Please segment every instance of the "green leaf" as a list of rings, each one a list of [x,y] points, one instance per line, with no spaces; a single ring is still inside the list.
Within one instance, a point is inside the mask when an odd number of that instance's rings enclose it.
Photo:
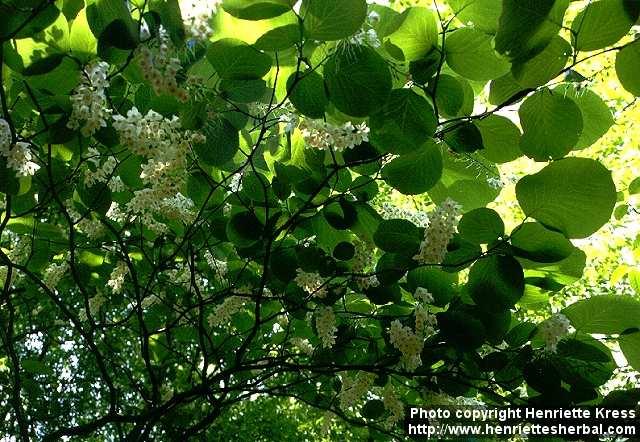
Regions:
[[[232,159],[239,148],[239,135],[238,131],[229,121],[224,118],[219,118],[207,122],[203,129],[206,139],[205,143],[195,145],[194,149],[200,159],[209,165],[219,166],[224,164]]]
[[[503,2],[498,31],[496,35],[496,49],[499,53],[504,54],[514,61],[521,61],[531,57],[542,51],[561,28],[564,14],[569,4],[569,0],[504,0]]]
[[[494,242],[504,235],[504,224],[498,213],[491,209],[485,208],[478,208],[464,214],[458,224],[458,233],[466,240],[476,244],[488,244]]]
[[[480,119],[475,122],[476,127],[480,130],[483,146],[483,150],[479,152],[482,156],[495,163],[504,163],[512,161],[522,156],[522,152],[519,148],[521,134],[519,128],[509,119],[503,116],[497,115],[491,115],[486,118]]]
[[[64,54],[52,54],[36,60],[24,69],[22,73],[26,76],[40,75],[45,74],[51,71],[60,65],[64,57]]]
[[[546,226],[564,233],[569,238],[585,238],[594,233],[609,220],[616,201],[616,190],[609,170],[594,160],[583,158],[567,158],[562,160],[553,162],[536,174],[527,176],[521,179],[516,186],[516,195],[520,205],[526,215],[534,218]]]
[[[99,38],[111,23],[120,19],[123,23],[123,31],[129,34],[132,39],[137,37],[135,24],[125,3],[119,0],[96,0],[86,8],[86,15],[89,26],[95,37]]]
[[[18,1],[16,5],[12,5],[7,1],[0,3],[0,40],[4,40],[9,36],[14,36],[13,38],[20,39],[29,38],[40,32],[48,27],[57,20],[60,14],[60,10],[52,3],[50,3],[38,11],[36,15],[32,17],[33,11],[27,6],[25,9]],[[42,4],[38,3],[38,6]]]
[[[435,113],[430,103],[423,97],[408,89],[393,89],[384,107],[370,117],[369,125],[371,130],[370,141],[373,145],[385,151],[401,154],[414,151],[426,142],[435,132],[437,125]]]
[[[321,75],[314,71],[306,71],[308,72],[292,73],[287,82],[287,89],[289,93],[289,99],[300,113],[310,118],[323,118],[327,107],[329,103],[325,88],[325,84]]]
[[[455,294],[458,282],[458,274],[446,272],[437,268],[425,267],[418,267],[408,272],[407,277],[407,284],[409,289],[413,294],[418,287],[426,288],[432,295],[434,299],[434,304],[442,307],[449,303]]]
[[[412,223],[406,220],[400,219],[392,219],[381,222],[376,231],[374,237],[374,241],[377,247],[386,252],[402,254],[408,256],[412,256],[417,253],[422,237],[418,228]]]
[[[521,265],[511,256],[494,255],[481,259],[472,266],[469,272],[467,287],[472,299],[481,309],[489,311],[507,310],[513,307],[524,294],[524,275]]]
[[[640,193],[640,177],[637,177],[629,184],[628,189],[629,194],[632,195]]]
[[[434,13],[429,9],[422,7],[410,7],[405,10],[398,19],[399,24],[398,28],[384,39],[384,45],[391,54],[394,57],[404,61],[414,61],[419,59],[426,55],[432,48],[436,46],[438,37],[437,33],[438,29]]]
[[[207,51],[207,59],[216,71],[222,78],[229,79],[259,79],[268,73],[271,68],[272,60],[268,55],[241,41],[236,39],[223,39],[215,42],[210,45]]]
[[[544,161],[561,158],[571,151],[578,141],[582,132],[583,126],[582,114],[576,103],[571,99],[559,93],[544,89],[526,99],[520,107],[519,112],[520,119],[524,132],[520,144],[520,149],[529,157],[539,161]]]
[[[453,123],[453,130],[450,130],[445,133],[444,139],[447,144],[454,152],[461,153],[465,152],[470,153],[483,149],[483,139],[480,131],[474,122],[468,121]]]
[[[568,239],[560,233],[545,228],[542,224],[532,222],[530,223],[525,223],[517,228],[511,235],[511,243],[514,249],[515,255],[537,262],[555,262],[563,260],[573,253],[574,247]]]
[[[373,399],[366,402],[361,411],[362,417],[369,419],[377,419],[381,417],[385,413],[386,409],[383,401],[377,399]]]
[[[223,79],[220,83],[220,88],[224,93],[227,98],[238,103],[250,103],[260,100],[264,95],[267,90],[267,86],[263,79],[238,80],[230,79]]]
[[[352,35],[358,31],[364,22],[367,14],[367,5],[365,0],[303,0],[300,14],[303,19],[305,34],[308,38],[316,40],[327,41],[339,40]]]
[[[444,157],[442,179],[429,191],[429,195],[435,203],[440,204],[447,198],[455,200],[466,211],[485,206],[496,198],[500,193],[500,189],[493,187],[488,183],[487,179],[498,177],[499,173],[496,165],[488,161],[477,152],[460,155],[444,152]]]
[[[447,0],[459,20],[464,23],[472,23],[476,29],[492,34],[496,32],[499,20],[502,10],[502,4],[493,0]]]
[[[608,132],[610,127],[615,123],[610,109],[600,96],[591,90],[586,88],[578,88],[571,84],[562,84],[553,91],[573,99],[580,109],[583,120],[583,129],[579,139],[574,149],[583,149],[592,145]]]
[[[53,372],[52,368],[42,361],[37,359],[25,358],[20,361],[20,362],[25,372],[37,375],[45,375],[50,374]]]
[[[514,64],[512,70],[513,76],[519,85],[525,88],[535,88],[545,84],[557,77],[565,66],[569,57],[572,53],[570,44],[565,39],[555,35],[546,48],[532,58],[522,62]]]
[[[615,66],[617,75],[620,82],[625,89],[636,96],[640,96],[640,79],[637,74],[640,70],[640,43],[636,41],[619,51],[616,57],[616,62]]]
[[[276,17],[290,11],[294,3],[290,0],[223,0],[222,5],[223,9],[230,14],[238,18],[245,20],[261,20]]]
[[[75,56],[86,62],[97,53],[97,39],[92,33],[87,20],[86,13],[86,9],[82,9],[73,22],[70,27],[70,49]]]
[[[585,387],[596,387],[600,386],[610,379],[616,365],[607,346],[588,335],[579,334],[574,337],[564,339],[559,343],[556,355],[552,360],[553,363],[563,381],[571,385],[575,385]]]
[[[246,211],[234,214],[226,225],[226,232],[227,236],[232,243],[239,247],[248,247],[254,244],[261,238],[264,228],[262,224],[258,219],[254,213]]]
[[[575,18],[571,26],[572,42],[576,49],[582,51],[591,51],[604,48],[615,43],[627,34],[638,18],[639,8],[633,4],[636,0],[600,0],[588,4]]]
[[[439,146],[432,141],[429,141],[416,151],[397,157],[385,166],[382,170],[382,177],[388,184],[402,193],[408,195],[415,195],[423,193],[432,188],[441,178],[443,169],[442,158]]]
[[[627,330],[640,327],[640,301],[629,296],[619,295],[599,295],[576,302],[563,309],[562,313],[569,318],[573,326],[578,330],[584,333],[615,334],[620,334]]]
[[[330,99],[338,110],[355,117],[365,117],[375,112],[384,105],[392,88],[392,81],[390,72],[385,60],[373,50],[364,46],[347,45],[328,60],[324,69],[324,75]]]
[[[177,45],[182,45],[185,37],[185,32],[179,0],[149,0],[149,10],[158,15],[163,26],[168,32],[173,42]]]
[[[380,284],[385,285],[394,284],[402,278],[413,263],[410,257],[399,253],[385,253],[379,259],[375,268],[376,276]]]
[[[509,72],[511,65],[507,60],[499,56],[494,50],[492,43],[492,36],[472,28],[462,28],[448,35],[446,41],[446,60],[451,69],[460,75],[472,80],[483,81],[491,80],[499,77]]]
[[[640,331],[636,329],[634,332],[622,335],[618,338],[618,342],[623,353],[627,361],[636,371],[640,371]]]
[[[254,47],[257,49],[267,51],[280,51],[294,46],[300,39],[300,27],[296,24],[289,24],[272,29],[263,35],[255,42]]]

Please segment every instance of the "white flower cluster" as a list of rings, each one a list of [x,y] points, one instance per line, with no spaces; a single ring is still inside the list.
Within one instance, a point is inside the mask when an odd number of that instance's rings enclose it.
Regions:
[[[387,220],[392,219],[404,219],[409,221],[419,227],[426,227],[429,223],[429,218],[427,213],[422,211],[414,211],[405,209],[389,202],[384,202],[381,206],[382,212],[381,214],[382,218]]]
[[[400,421],[404,418],[404,404],[400,400],[397,395],[392,385],[390,383],[386,385],[383,391],[383,403],[386,409],[390,414],[387,420],[387,424],[391,426]]]
[[[218,326],[229,322],[234,314],[241,310],[245,302],[245,298],[237,296],[232,296],[225,299],[222,304],[216,306],[215,311],[208,316],[208,323],[210,327]]]
[[[355,253],[352,259],[352,272],[358,274],[358,273],[362,274],[363,273],[372,266],[375,247],[371,244],[365,241],[357,240],[354,245],[355,247]],[[370,276],[355,276],[355,282],[359,289],[362,290],[372,287],[376,287],[380,284],[375,274]]]
[[[196,40],[203,41],[208,40],[213,34],[213,30],[209,23],[218,6],[222,0],[192,0],[181,3],[180,7],[185,28],[189,37]]]
[[[428,304],[434,303],[434,299],[431,293],[426,289],[422,287],[418,287],[415,291],[414,298],[418,302],[415,308],[415,332],[417,336],[426,337],[434,333],[437,323],[436,316],[429,311]]]
[[[101,154],[95,147],[89,147],[87,161],[94,166],[95,170],[88,169],[85,173],[85,183],[87,186],[91,186],[97,183],[107,183],[111,184],[111,181],[116,181],[113,176],[113,174],[118,164],[117,159],[113,156],[108,156],[104,162],[101,162]]]
[[[332,307],[326,306],[318,309],[316,316],[316,326],[317,332],[322,344],[323,349],[332,347],[335,343],[336,338],[335,334],[337,331],[335,314]]]
[[[328,291],[326,285],[326,278],[322,278],[318,273],[312,272],[306,272],[301,269],[297,269],[297,275],[294,280],[296,284],[306,292],[319,298],[326,298]]]
[[[201,134],[181,130],[181,124],[177,116],[168,119],[151,110],[144,116],[134,107],[128,112],[126,117],[119,115],[114,115],[114,127],[120,135],[121,142],[134,153],[148,159],[142,167],[141,179],[147,187],[134,192],[134,197],[126,204],[126,210],[141,217],[148,227],[160,233],[166,231],[166,226],[154,220],[154,213],[181,219],[187,223],[192,222],[195,215],[192,210],[194,206],[193,202],[181,194],[180,189],[185,185],[187,154],[192,143],[200,143],[205,140]]]
[[[341,376],[342,380],[342,385],[341,390],[338,396],[340,401],[340,407],[344,410],[356,405],[361,398],[367,394],[372,385],[375,380],[375,374],[366,372],[359,371],[352,378],[345,375]]]
[[[70,217],[78,229],[87,236],[92,239],[99,239],[106,231],[105,227],[101,224],[99,220],[93,218],[92,214],[90,213],[83,217],[75,208],[73,201],[70,199],[65,201],[65,206]]]
[[[157,44],[150,47],[142,45],[137,49],[136,58],[141,69],[145,80],[149,81],[154,91],[158,95],[166,94],[174,96],[183,102],[187,101],[189,97],[186,89],[179,87],[176,76],[181,67],[180,60],[172,55],[174,51],[168,33],[164,27],[160,26],[158,31]]]
[[[299,337],[294,337],[291,339],[291,343],[296,347],[304,354],[308,356],[312,356],[314,351],[313,347],[309,341],[308,339]]]
[[[557,350],[558,343],[569,333],[571,324],[568,318],[565,315],[557,313],[540,324],[538,328],[540,335],[545,343],[545,350],[555,353]]]
[[[4,119],[0,117],[0,149],[3,150],[11,145],[12,138],[9,123]]]
[[[94,317],[98,315],[101,308],[107,300],[99,290],[96,295],[88,300],[89,307],[89,311],[92,317]],[[81,321],[85,321],[88,319],[86,313],[86,309],[81,309],[79,313],[79,318]]]
[[[95,61],[87,65],[84,71],[84,76],[81,82],[76,88],[70,98],[72,105],[72,113],[67,124],[68,128],[76,130],[80,129],[81,134],[86,137],[90,137],[101,127],[105,127],[107,119],[111,112],[107,104],[107,99],[105,91],[109,84],[107,78],[109,66],[106,62],[99,62]]]
[[[31,152],[29,143],[23,142],[16,142],[13,146],[10,143],[0,146],[0,154],[6,158],[6,163],[7,167],[15,171],[17,177],[33,176],[40,167],[38,164],[33,161],[34,157]]]
[[[423,264],[437,264],[442,262],[447,252],[447,246],[449,242],[454,235],[457,223],[457,217],[459,216],[461,207],[454,201],[448,198],[428,215],[429,219],[429,223],[425,230],[424,239],[421,243],[419,253],[412,258]]]
[[[381,43],[376,31],[372,28],[366,30],[363,29],[354,35],[349,39],[350,43],[354,44],[372,46],[370,47],[376,48],[380,47]]]
[[[390,331],[390,343],[402,353],[402,364],[407,370],[412,371],[421,365],[421,354],[424,344],[423,338],[415,334],[409,327],[403,326],[398,320],[394,320],[391,324]]]
[[[228,263],[225,261],[216,259],[209,251],[206,251],[204,255],[206,261],[210,268],[216,272],[222,278],[226,277],[228,269]]]
[[[124,261],[120,261],[113,270],[110,275],[110,278],[107,283],[107,286],[111,288],[112,292],[115,294],[121,293],[124,286],[126,276],[129,272],[128,266]]]
[[[43,278],[43,282],[49,290],[55,290],[60,281],[65,275],[69,271],[69,266],[66,261],[59,264],[53,263],[48,266],[44,271]]]
[[[306,144],[314,148],[325,150],[332,148],[337,151],[341,151],[358,145],[368,140],[369,130],[365,122],[354,126],[350,121],[341,126],[335,125],[318,120],[311,120],[307,119],[300,123],[301,132]]]

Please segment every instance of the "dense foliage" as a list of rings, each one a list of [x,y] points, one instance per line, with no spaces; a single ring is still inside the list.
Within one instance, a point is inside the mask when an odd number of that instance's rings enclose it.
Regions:
[[[620,197],[608,168],[580,152],[597,142],[615,124],[612,111],[579,71],[596,55],[615,53],[616,82],[629,93],[640,96],[640,45],[634,35],[640,4],[633,0],[445,0],[403,8],[369,4],[364,0],[234,0],[193,2],[170,0],[5,0],[0,1],[0,187],[2,206],[0,216],[0,438],[59,440],[66,435],[88,440],[221,440],[219,429],[242,431],[246,440],[256,439],[260,428],[273,430],[264,440],[286,440],[287,434],[261,420],[261,409],[274,418],[283,413],[283,427],[317,440],[320,425],[337,438],[387,440],[402,433],[403,406],[483,402],[489,405],[638,403],[638,389],[603,392],[616,367],[610,344],[618,345],[631,367],[640,371],[640,300],[612,293],[577,300],[544,319],[528,314],[529,307],[581,279],[588,257],[576,244],[606,226]],[[523,157],[536,161],[539,169],[517,180],[514,192],[522,214],[515,224],[490,207],[505,185],[498,166]],[[397,207],[385,199],[394,192],[415,203],[415,211]]]

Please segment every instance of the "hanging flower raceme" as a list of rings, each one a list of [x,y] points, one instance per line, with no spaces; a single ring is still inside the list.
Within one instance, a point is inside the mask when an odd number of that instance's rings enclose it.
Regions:
[[[422,337],[428,337],[434,333],[437,325],[437,320],[435,315],[430,312],[428,304],[433,303],[434,299],[432,295],[424,288],[418,287],[414,293],[414,297],[418,303],[415,308],[415,335]]]
[[[48,266],[44,271],[43,276],[43,282],[49,290],[55,290],[60,281],[65,275],[69,271],[69,266],[66,261],[61,263],[53,263]]]
[[[421,355],[425,341],[408,327],[404,326],[397,320],[396,320],[391,323],[390,334],[390,343],[402,353],[402,364],[407,370],[412,371],[421,365]]]
[[[323,121],[306,119],[301,122],[299,127],[306,144],[311,147],[323,150],[328,150],[332,148],[337,151],[342,151],[346,149],[355,147],[363,142],[368,141],[369,129],[364,123],[354,126],[350,121],[341,126],[337,126]]]
[[[383,393],[383,403],[386,410],[391,414],[387,419],[387,424],[390,426],[400,421],[404,418],[404,404],[400,400],[397,395],[392,385],[390,383],[385,386]]]
[[[352,259],[352,272],[356,274],[360,273],[364,273],[372,267],[374,253],[375,247],[371,244],[365,241],[357,240],[354,245],[355,249],[354,257]],[[355,276],[355,283],[361,291],[369,288],[378,286],[379,282],[375,274],[370,276]]]
[[[110,275],[110,278],[107,283],[107,286],[111,288],[111,289],[114,294],[118,294],[122,292],[127,274],[129,273],[129,269],[127,265],[124,261],[120,261],[113,270]]]
[[[155,219],[153,215],[160,215],[190,223],[195,219],[194,203],[181,193],[186,179],[187,154],[192,144],[204,142],[204,136],[196,132],[182,131],[179,119],[174,115],[170,120],[151,110],[144,117],[134,106],[125,116],[115,115],[113,126],[120,135],[121,143],[134,153],[147,159],[147,162],[142,165],[141,179],[146,188],[134,191],[134,197],[127,203],[126,210],[139,216],[150,228],[158,232],[164,232],[167,228]]]
[[[571,324],[568,318],[565,315],[557,313],[540,324],[538,328],[540,335],[545,343],[545,350],[555,353],[557,350],[557,345],[565,336],[569,334]]]
[[[336,338],[335,334],[337,331],[335,314],[332,307],[326,306],[318,309],[316,313],[316,326],[317,332],[322,344],[322,348],[331,348],[335,343]]]
[[[17,177],[33,176],[41,167],[33,161],[36,158],[32,155],[29,144],[25,142],[18,142],[13,145],[3,146],[0,150],[0,155],[6,158],[6,166],[14,171]]]
[[[208,316],[208,322],[210,327],[219,326],[229,322],[234,314],[241,310],[245,302],[245,298],[237,296],[232,296],[225,299],[222,304],[216,306],[215,311]]]
[[[425,230],[424,239],[421,243],[419,253],[412,258],[423,264],[438,264],[442,262],[447,252],[447,245],[454,235],[457,223],[457,217],[459,216],[461,207],[453,200],[447,198],[444,202],[428,215],[429,221],[428,225]]]
[[[200,41],[204,41],[213,36],[213,29],[209,23],[213,15],[216,11],[218,7],[222,2],[221,0],[193,0],[180,3],[180,8],[185,29],[189,38]]]
[[[356,405],[359,400],[368,393],[376,378],[375,374],[366,372],[359,371],[353,376],[349,377],[345,375],[342,376],[342,386],[339,394],[340,406],[343,410],[345,410]]]
[[[86,137],[90,137],[100,128],[106,126],[108,117],[112,113],[108,106],[105,90],[109,85],[107,77],[109,66],[106,62],[99,62],[95,61],[86,66],[82,80],[71,95],[72,113],[67,124],[68,128],[76,130],[79,129],[82,135]]]
[[[11,144],[12,139],[10,127],[8,122],[4,119],[0,117],[0,150],[4,151],[4,150],[9,148]]]
[[[180,60],[174,56],[175,52],[168,33],[164,27],[160,26],[158,30],[158,37],[149,45],[141,45],[136,51],[136,59],[142,71],[144,79],[149,81],[154,91],[157,95],[161,95],[165,94],[174,96],[183,102],[187,101],[189,97],[186,89],[179,87],[176,76],[181,67]]]
[[[308,293],[315,296],[319,298],[325,298],[328,292],[326,285],[326,279],[321,277],[318,273],[312,272],[306,272],[300,269],[297,269],[297,275],[294,280],[298,286]]]

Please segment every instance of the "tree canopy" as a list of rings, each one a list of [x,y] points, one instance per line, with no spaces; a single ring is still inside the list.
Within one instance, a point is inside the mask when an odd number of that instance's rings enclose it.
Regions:
[[[363,0],[3,0],[0,7],[0,436],[21,440],[231,440],[235,429],[257,441],[256,428],[272,428],[263,440],[288,440],[260,411],[313,440],[322,437],[320,426],[337,437],[388,441],[403,435],[404,407],[475,401],[493,406],[638,404],[640,389],[609,386],[621,358],[634,370],[640,370],[640,300],[629,293],[580,293],[564,303],[553,296],[585,285],[582,275],[593,259],[589,238],[633,210],[624,200],[640,191],[638,179],[621,189],[615,178],[626,164],[611,165],[586,152],[614,128],[622,105],[602,95],[582,68],[600,57],[611,57],[614,87],[632,96],[640,96],[640,45],[636,35],[640,9],[636,0],[438,0],[377,4]],[[621,265],[613,276],[640,291],[640,271]],[[510,182],[504,172],[513,161],[527,161],[528,169]],[[511,186],[509,213],[495,206]],[[253,428],[243,418],[262,422]]]

